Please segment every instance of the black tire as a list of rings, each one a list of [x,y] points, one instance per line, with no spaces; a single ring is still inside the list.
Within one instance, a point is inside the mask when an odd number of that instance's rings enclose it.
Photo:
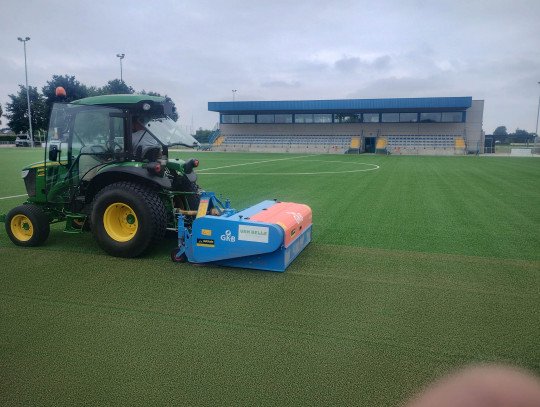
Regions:
[[[5,223],[5,227],[10,240],[16,245],[26,247],[32,247],[41,245],[48,238],[50,231],[49,219],[40,207],[31,204],[21,205],[11,210],[7,215]]]
[[[102,189],[94,198],[91,215],[91,228],[94,236],[101,248],[111,255],[118,257],[136,257],[141,255],[153,245],[160,241],[164,236],[167,224],[167,212],[164,204],[155,191],[142,185],[129,182],[116,182]]]
[[[193,193],[193,194],[186,195],[180,199],[186,199],[189,208],[181,208],[184,209],[197,210],[200,202],[200,189],[196,182],[189,181],[191,180],[185,175],[175,177],[173,184],[173,188],[175,191],[188,192]]]

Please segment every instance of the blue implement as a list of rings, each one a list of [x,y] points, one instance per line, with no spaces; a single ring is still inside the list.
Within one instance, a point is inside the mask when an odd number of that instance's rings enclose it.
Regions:
[[[197,217],[192,223],[190,228],[185,227],[183,215],[179,215],[178,230],[179,247],[172,260],[197,263],[283,272],[308,244],[311,240],[312,226],[312,218],[311,209],[305,205],[267,200],[238,212],[221,203],[212,192],[202,194]]]

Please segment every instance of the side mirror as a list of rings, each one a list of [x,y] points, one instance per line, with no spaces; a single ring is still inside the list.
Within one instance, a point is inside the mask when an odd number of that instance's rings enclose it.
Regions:
[[[50,145],[49,154],[49,160],[52,161],[57,161],[58,159],[59,152],[58,147],[57,145]]]

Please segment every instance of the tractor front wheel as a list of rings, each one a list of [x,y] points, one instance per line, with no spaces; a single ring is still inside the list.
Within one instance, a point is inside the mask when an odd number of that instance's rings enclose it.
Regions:
[[[92,231],[99,245],[109,254],[119,257],[136,257],[142,254],[154,244],[163,238],[167,224],[167,216],[166,209],[162,201],[154,191],[142,185],[129,182],[116,182],[102,189],[95,197],[91,215]]]
[[[6,230],[9,237],[13,243],[19,246],[31,247],[40,245],[48,238],[50,231],[49,219],[40,207],[30,204],[25,205],[21,205],[11,210],[7,215],[5,225]]]

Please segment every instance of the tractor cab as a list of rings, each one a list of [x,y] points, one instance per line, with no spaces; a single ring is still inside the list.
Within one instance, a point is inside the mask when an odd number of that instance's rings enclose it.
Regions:
[[[115,169],[121,171],[138,163],[150,164],[159,162],[159,167],[166,167],[168,162],[168,149],[173,146],[197,147],[199,143],[167,115],[172,113],[172,108],[165,98],[142,95],[109,95],[87,98],[68,104],[54,104],[50,117],[45,166],[49,168],[46,175],[47,181],[47,200],[51,202],[67,202],[73,194],[72,188],[82,189],[107,167],[116,165]]]
[[[71,104],[55,104],[52,109],[47,137],[46,151],[44,167],[46,170],[47,200],[51,202],[64,202],[69,196],[63,196],[67,186],[76,186],[82,181],[90,181],[103,166],[124,161],[127,157],[125,147],[125,114],[122,110],[105,106],[83,106]]]

